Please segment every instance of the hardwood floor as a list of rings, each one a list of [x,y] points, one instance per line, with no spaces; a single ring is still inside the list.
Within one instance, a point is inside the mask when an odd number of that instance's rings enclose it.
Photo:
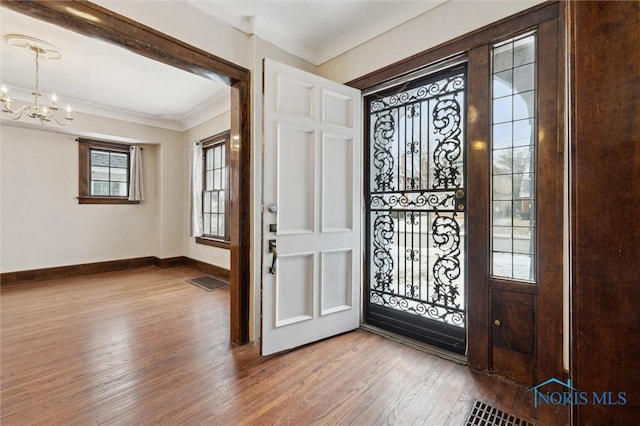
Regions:
[[[567,424],[567,412],[545,408],[533,409],[531,392],[515,386],[361,330],[355,331],[283,354],[264,358],[259,355],[259,347],[251,345],[236,347],[229,343],[229,290],[225,289],[207,292],[184,281],[203,274],[185,267],[165,269],[147,267],[29,284],[1,289],[1,425],[78,425],[101,424],[115,425],[268,424],[386,424],[463,425],[475,397],[545,426]]]

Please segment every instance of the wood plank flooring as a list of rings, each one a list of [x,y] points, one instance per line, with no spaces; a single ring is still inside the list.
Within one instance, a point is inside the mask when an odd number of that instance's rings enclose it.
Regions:
[[[359,329],[282,355],[261,358],[257,345],[233,346],[229,343],[229,289],[207,292],[184,281],[203,274],[185,267],[165,269],[146,267],[137,269],[41,282],[1,289],[1,392],[0,421],[2,425],[135,425],[250,424],[463,425],[475,397],[544,426],[568,424],[566,412],[545,407],[533,409],[531,393],[526,390]]]

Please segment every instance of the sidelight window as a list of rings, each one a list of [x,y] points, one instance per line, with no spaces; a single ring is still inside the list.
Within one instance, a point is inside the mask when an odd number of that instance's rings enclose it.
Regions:
[[[492,138],[491,197],[492,213],[491,225],[492,239],[492,275],[495,277],[531,281],[535,281],[535,221],[536,193],[535,188],[536,130],[536,34],[528,33],[492,46]]]

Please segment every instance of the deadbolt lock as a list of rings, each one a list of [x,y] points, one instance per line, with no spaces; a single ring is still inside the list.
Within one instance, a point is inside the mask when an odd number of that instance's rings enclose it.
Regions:
[[[460,199],[464,198],[465,194],[465,191],[462,189],[458,189],[455,194],[456,198]]]

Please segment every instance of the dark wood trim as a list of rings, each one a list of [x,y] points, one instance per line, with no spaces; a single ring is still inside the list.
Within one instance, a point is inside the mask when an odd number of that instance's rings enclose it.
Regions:
[[[76,198],[78,199],[78,204],[140,204],[140,200],[128,200],[128,198],[114,197],[100,197],[84,196],[80,196]]]
[[[7,0],[2,2],[2,6],[16,11],[80,33],[118,45],[135,53],[210,79],[230,84],[234,81],[247,81],[248,70],[219,57],[123,16],[90,2],[82,0],[62,0],[37,2],[20,0]]]
[[[141,267],[146,266],[153,265],[154,261],[152,257],[142,257],[138,258],[106,261],[75,265],[62,266],[4,273],[0,274],[0,284],[2,287],[15,285],[38,281],[53,279],[65,278],[96,273],[109,272]]]
[[[564,92],[560,83],[559,59],[563,46],[559,37],[561,23],[558,18],[540,23],[538,30],[538,52],[549,52],[545,54],[538,54],[537,99],[538,131],[536,161],[536,220],[537,280],[535,316],[536,365],[534,383],[540,383],[552,377],[561,377],[563,369],[563,320],[562,316],[563,302],[563,240],[564,148],[563,120],[564,112]]]
[[[572,425],[636,425],[640,416],[640,318],[638,306],[640,299],[640,245],[638,241],[640,226],[637,209],[640,198],[640,25],[640,3],[636,1],[576,1],[569,4],[568,16],[571,68],[570,83],[570,119],[571,295],[571,365],[572,385],[581,390],[613,393],[615,403],[617,392],[626,392],[627,404],[614,406],[599,404],[572,405]]]
[[[204,237],[195,237],[195,241],[197,244],[201,244],[209,246],[221,248],[226,249],[230,249],[231,246],[230,241],[227,241],[210,238]]]
[[[168,258],[159,258],[154,256],[152,259],[153,265],[158,267],[162,269],[170,268],[178,266],[186,265],[185,256],[180,256]]]
[[[76,276],[124,270],[148,266],[154,266],[165,269],[180,266],[187,266],[225,281],[229,281],[230,273],[228,269],[183,256],[161,259],[154,256],[146,257],[97,262],[85,264],[62,266],[4,273],[0,274],[0,286],[7,287],[39,281],[74,277]]]
[[[224,82],[231,85],[231,152],[230,163],[232,177],[231,213],[231,269],[234,273],[230,280],[230,324],[231,340],[236,343],[248,342],[249,330],[249,307],[251,268],[250,258],[251,236],[251,200],[250,195],[251,171],[250,71],[246,69],[109,10],[84,0],[66,1],[42,1],[8,0],[2,2],[2,6],[90,37],[104,40],[141,55],[213,80]],[[90,21],[89,16],[98,17],[98,22]],[[75,15],[70,9],[81,12]]]
[[[499,38],[507,37],[511,34],[519,32],[528,27],[532,27],[542,22],[553,19],[558,17],[559,3],[555,2],[546,2],[456,38],[365,75],[350,81],[346,84],[362,90],[372,87],[391,79],[416,70],[433,63],[456,55],[482,45],[487,44]]]
[[[231,338],[234,343],[242,344],[249,341],[249,326],[251,259],[250,248],[251,232],[251,200],[250,195],[251,179],[250,122],[249,81],[239,81],[232,84],[231,89],[231,134],[229,155],[230,167],[230,213],[231,274],[229,280],[230,284]],[[256,277],[256,286],[259,281]]]
[[[229,270],[216,265],[209,264],[198,260],[187,257],[182,257],[182,264],[212,276],[219,279],[229,282],[230,280],[231,274]]]
[[[490,50],[488,44],[471,49],[468,53],[467,114],[467,158],[466,162],[467,172],[467,235],[474,237],[467,240],[468,260],[467,283],[468,301],[472,300],[480,303],[468,303],[468,329],[467,360],[470,368],[480,371],[488,371],[490,367],[489,296],[488,280],[489,260],[489,223],[490,213],[489,209],[490,139],[490,112],[489,74]]]

